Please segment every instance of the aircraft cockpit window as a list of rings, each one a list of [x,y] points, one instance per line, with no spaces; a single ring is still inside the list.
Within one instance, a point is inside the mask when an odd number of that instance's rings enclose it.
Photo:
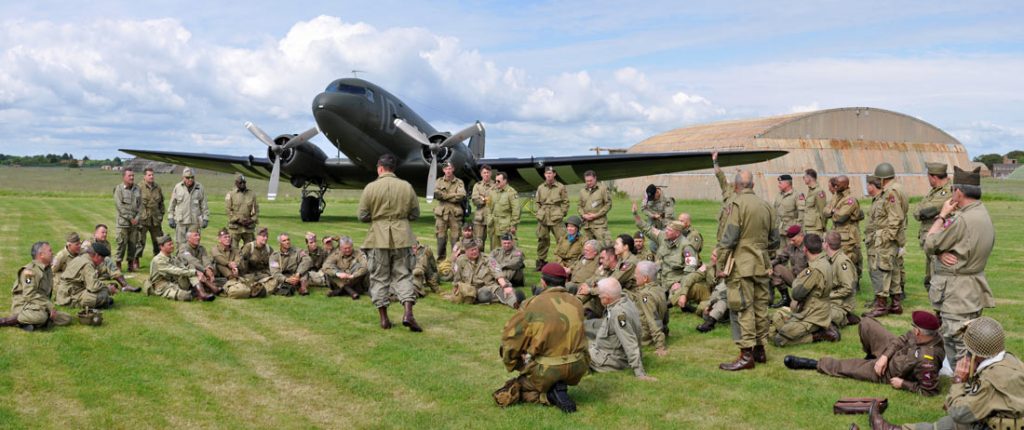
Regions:
[[[325,92],[333,92],[350,94],[362,96],[366,98],[372,103],[374,100],[374,95],[373,91],[367,88],[359,87],[339,82],[336,82],[329,85],[325,90]]]

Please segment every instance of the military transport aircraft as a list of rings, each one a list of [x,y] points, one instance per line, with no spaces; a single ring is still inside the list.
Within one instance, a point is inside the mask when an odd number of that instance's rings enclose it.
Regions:
[[[519,191],[532,190],[542,182],[545,166],[553,166],[563,184],[581,183],[584,171],[595,170],[601,180],[605,180],[711,168],[710,152],[675,152],[516,158],[484,158],[485,129],[479,122],[454,134],[438,131],[400,100],[379,86],[358,78],[344,78],[333,81],[313,100],[312,109],[317,126],[299,134],[284,134],[272,139],[254,124],[247,122],[245,127],[268,147],[267,158],[240,156],[127,149],[121,151],[146,159],[229,173],[239,172],[249,176],[269,179],[268,200],[276,197],[279,178],[284,177],[303,192],[300,213],[302,221],[318,221],[325,207],[324,194],[329,188],[360,189],[376,178],[376,162],[381,155],[391,153],[399,159],[396,175],[412,183],[417,192],[432,200],[438,163],[449,161],[456,167],[456,175],[465,181],[468,189],[479,179],[478,166],[485,164],[508,175],[510,185]],[[760,162],[784,155],[786,151],[734,151],[719,153],[719,165],[730,166]],[[330,158],[309,139],[321,132],[346,158]]]

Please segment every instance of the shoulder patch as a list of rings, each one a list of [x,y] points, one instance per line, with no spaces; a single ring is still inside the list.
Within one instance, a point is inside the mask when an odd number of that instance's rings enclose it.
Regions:
[[[854,199],[850,198],[849,197],[846,201],[847,204],[852,205],[854,204]]]
[[[889,194],[888,202],[895,202],[896,200],[896,198],[895,194]]]
[[[522,252],[517,250],[517,251],[514,252],[514,255],[517,257],[519,257],[523,255]]]
[[[946,190],[942,190],[940,193],[941,196],[943,196],[947,195],[947,191]]]
[[[811,269],[809,268],[807,269],[805,269],[805,275],[810,275],[811,273]]]
[[[841,266],[843,271],[848,270],[848,266],[847,263],[843,263]]]
[[[805,194],[803,193],[801,193],[798,197],[799,200],[805,200]]]
[[[620,327],[624,328],[625,327],[627,322],[626,315],[624,314],[619,314],[617,317],[617,321]]]
[[[819,190],[818,197],[823,199],[825,198],[825,194],[824,191],[820,191]]]

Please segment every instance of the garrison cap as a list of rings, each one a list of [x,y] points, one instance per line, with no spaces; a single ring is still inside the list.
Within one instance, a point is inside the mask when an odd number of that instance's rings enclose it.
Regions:
[[[943,163],[928,162],[926,165],[927,173],[931,175],[938,175],[947,173],[947,164]]]
[[[636,231],[633,236],[634,239],[643,239],[644,237],[643,233],[640,231]]]
[[[475,239],[464,239],[461,243],[461,245],[462,249],[467,250],[471,249],[471,248],[475,249],[479,249],[480,247],[480,242]]]
[[[464,222],[461,228],[463,231],[468,230],[473,230],[474,227],[472,223],[466,222],[465,224]]]
[[[269,235],[267,227],[263,227],[259,229],[257,235],[267,236]]]
[[[788,227],[785,233],[788,238],[791,238],[796,236],[800,234],[802,230],[800,225],[790,225],[792,226]]]
[[[545,172],[554,172],[557,174],[554,167],[552,166],[546,166],[544,169]]]
[[[194,176],[194,172],[192,168],[188,167],[187,167],[183,169],[182,176],[184,178],[193,178]]]
[[[510,241],[514,240],[514,238],[512,234],[508,232],[505,233],[500,236],[500,240],[505,241]]]
[[[980,166],[971,171],[961,169],[957,166],[954,166],[954,176],[953,185],[968,185],[979,186],[981,185],[980,176]]]
[[[686,229],[683,223],[679,221],[673,221],[668,224],[667,228],[673,229],[674,230],[678,232],[682,232]]]
[[[105,245],[101,243],[94,243],[90,246],[94,253],[103,257],[110,257],[110,252],[109,248]]]
[[[226,228],[221,228],[218,232],[218,236],[220,236],[229,235],[230,233],[228,229]]]
[[[441,164],[442,168],[449,167],[454,167],[453,163],[450,161],[445,161]]]
[[[912,321],[913,325],[919,328],[933,331],[938,330],[941,325],[941,322],[937,316],[932,312],[920,311],[921,310],[912,312]]]
[[[246,178],[245,177],[242,173],[238,173],[235,178],[235,182],[240,182],[244,183],[246,182]]]
[[[159,237],[156,241],[159,246],[161,246],[169,242],[173,242],[172,238],[166,235],[164,235]]]
[[[66,242],[70,244],[71,243],[80,243],[81,241],[79,234],[76,232],[72,232],[67,234],[66,238]]]
[[[563,279],[567,277],[566,271],[560,264],[556,263],[547,263],[542,267],[541,272],[542,274],[547,275],[553,277],[563,278]]]
[[[791,175],[787,174],[782,174],[776,179],[780,182],[784,181],[788,181],[792,182],[793,179]]]

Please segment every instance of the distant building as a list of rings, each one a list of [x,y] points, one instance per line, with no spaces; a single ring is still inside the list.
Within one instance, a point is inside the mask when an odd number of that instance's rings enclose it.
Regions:
[[[1004,156],[1003,163],[993,164],[991,175],[996,178],[1003,178],[1008,176],[1012,174],[1017,168],[1021,166],[1016,159],[1011,159]]]

